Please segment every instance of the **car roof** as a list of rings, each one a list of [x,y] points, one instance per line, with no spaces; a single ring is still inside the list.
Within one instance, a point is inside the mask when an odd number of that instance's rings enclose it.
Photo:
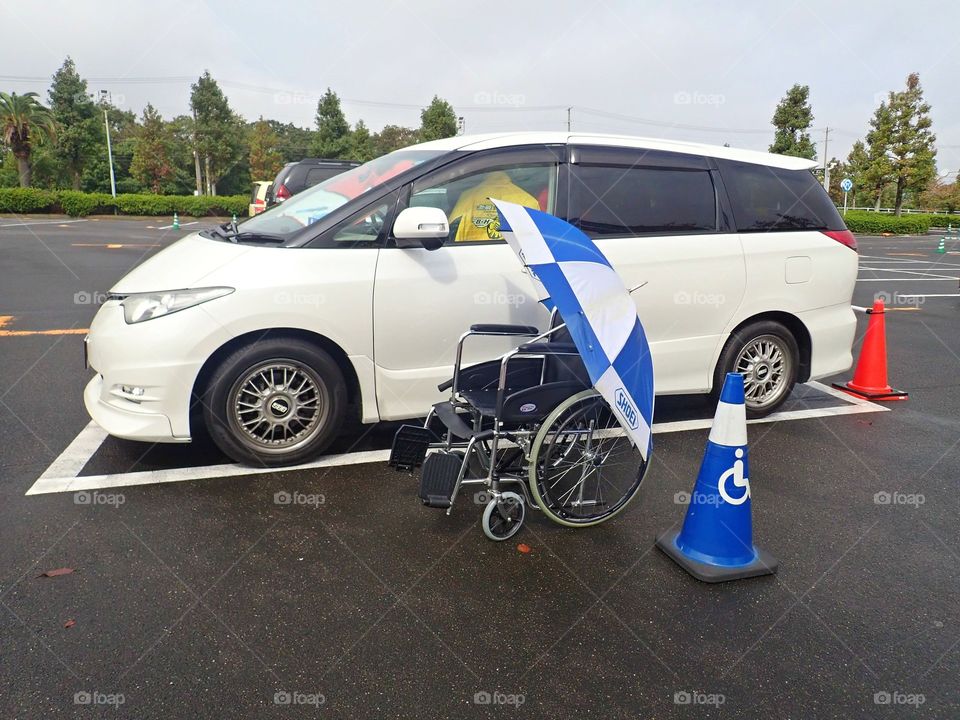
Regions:
[[[299,161],[290,164],[297,164],[301,163],[319,165],[342,166],[346,165],[353,166],[359,166],[359,161],[339,159],[309,158],[304,158]]]
[[[513,133],[494,133],[458,136],[432,141],[414,146],[418,149],[441,150],[463,150],[472,151],[531,144],[576,144],[649,149],[717,158],[781,168],[791,170],[808,170],[818,166],[817,161],[751,150],[698,143],[622,135],[564,132],[517,132]]]

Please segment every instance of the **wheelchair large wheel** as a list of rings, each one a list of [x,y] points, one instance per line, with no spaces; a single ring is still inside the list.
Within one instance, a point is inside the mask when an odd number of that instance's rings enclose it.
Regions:
[[[532,445],[529,467],[529,483],[532,495],[537,504],[550,519],[565,526],[582,527],[601,523],[621,512],[638,491],[648,465],[626,435],[607,403],[595,390],[590,389],[572,396],[563,402],[549,415],[541,426]]]

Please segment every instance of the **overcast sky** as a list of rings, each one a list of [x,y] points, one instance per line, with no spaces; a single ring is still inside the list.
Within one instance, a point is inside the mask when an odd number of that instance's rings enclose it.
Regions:
[[[888,90],[902,88],[908,72],[918,71],[932,111],[941,171],[960,169],[960,8],[956,0],[897,2],[838,2],[830,0],[711,2],[460,0],[320,2],[75,2],[0,0],[0,89],[46,93],[49,78],[69,53],[93,90],[110,89],[116,103],[139,112],[149,100],[167,117],[187,112],[190,80],[207,68],[220,83],[233,108],[250,120],[261,115],[312,127],[317,97],[328,85],[341,96],[350,123],[362,118],[374,130],[388,123],[417,126],[420,108],[436,93],[450,101],[466,123],[467,133],[513,129],[564,129],[571,105],[573,130],[626,133],[765,149],[773,137],[769,119],[778,100],[794,82],[810,85],[818,151],[822,153],[823,127],[832,127],[828,155],[844,157],[855,139],[863,136],[873,110]]]

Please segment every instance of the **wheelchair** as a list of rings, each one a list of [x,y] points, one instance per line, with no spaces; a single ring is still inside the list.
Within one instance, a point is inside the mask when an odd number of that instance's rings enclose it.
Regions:
[[[529,507],[541,511],[548,519],[568,527],[587,527],[607,521],[622,511],[637,493],[649,464],[623,431],[608,404],[594,388],[574,343],[554,310],[549,330],[542,333],[534,326],[475,324],[458,341],[453,377],[438,387],[441,392],[450,391],[449,399],[434,405],[422,426],[405,424],[396,431],[388,464],[399,471],[412,472],[422,465],[418,497],[425,506],[450,511],[463,486],[481,486],[472,499],[483,506],[482,530],[493,541],[508,540],[520,530]],[[461,367],[465,342],[479,336],[529,338],[499,359]]]

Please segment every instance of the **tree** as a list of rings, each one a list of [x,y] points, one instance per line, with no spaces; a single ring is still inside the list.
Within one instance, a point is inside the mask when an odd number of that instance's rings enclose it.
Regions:
[[[340,98],[328,87],[325,93],[318,102],[316,114],[317,133],[312,150],[317,157],[326,158],[341,158],[345,157],[350,148],[350,128],[341,107]]]
[[[811,159],[815,157],[815,146],[811,140],[809,132],[813,119],[812,111],[809,101],[809,86],[805,85],[795,84],[779,102],[773,116],[772,123],[776,128],[774,141],[769,148],[769,152]]]
[[[59,128],[56,153],[64,174],[69,178],[72,188],[79,191],[84,166],[100,147],[101,130],[95,106],[88,93],[86,81],[79,76],[73,60],[68,56],[59,70],[54,73],[48,95],[51,110]]]
[[[132,176],[142,185],[149,188],[152,193],[160,193],[162,186],[173,177],[174,171],[169,158],[170,139],[167,128],[160,114],[149,102],[143,111],[142,124],[135,143],[130,170]]]
[[[868,164],[868,157],[866,148],[862,140],[857,140],[852,147],[845,164],[845,168],[847,175],[853,182],[852,198],[854,207],[856,204],[857,193],[866,187],[865,175]]]
[[[363,120],[358,120],[351,135],[350,158],[362,162],[366,162],[377,156],[373,138]]]
[[[875,199],[875,208],[879,210],[884,190],[892,179],[892,166],[887,153],[892,141],[892,115],[889,108],[885,102],[881,102],[870,121],[870,129],[866,136],[866,161],[862,176],[864,188],[872,193]]]
[[[421,125],[418,135],[421,142],[455,136],[457,132],[457,117],[451,104],[435,95],[429,106],[421,111]]]
[[[952,214],[960,208],[960,183],[956,182],[947,185],[938,179],[933,181],[927,189],[921,195],[921,201],[923,209],[935,210]]]
[[[892,121],[889,150],[893,178],[896,186],[895,213],[900,216],[905,192],[919,193],[924,190],[935,177],[935,135],[931,132],[932,120],[929,115],[930,105],[924,101],[918,73],[911,73],[906,79],[906,90],[890,93],[888,102]]]
[[[268,127],[278,136],[278,148],[283,162],[298,161],[310,155],[316,136],[316,131],[298,127],[291,123],[284,123],[274,120],[267,120]]]
[[[251,127],[249,138],[249,162],[251,178],[263,180],[272,180],[283,166],[283,161],[279,148],[280,139],[267,122],[262,117]]]
[[[225,96],[209,72],[205,72],[191,88],[190,106],[195,119],[193,148],[196,154],[196,172],[199,189],[207,194],[217,195],[217,182],[226,174],[241,155],[242,126],[240,118],[233,113]]]
[[[16,160],[20,187],[30,187],[32,178],[32,169],[31,158],[34,148],[55,139],[57,134],[57,125],[52,113],[37,100],[37,93],[31,92],[21,95],[0,92],[0,136],[4,145],[8,146]]]
[[[408,146],[418,142],[418,135],[417,131],[410,128],[394,125],[387,125],[378,133],[374,134],[373,141],[375,156],[380,156]]]

